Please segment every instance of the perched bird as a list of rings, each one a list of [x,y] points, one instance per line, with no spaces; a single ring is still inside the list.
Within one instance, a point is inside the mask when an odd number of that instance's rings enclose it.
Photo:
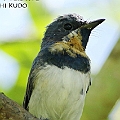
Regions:
[[[101,19],[91,22],[84,21],[82,17],[76,14],[65,14],[67,15],[60,16],[56,19],[49,25],[48,25],[41,45],[41,49],[34,61],[29,75],[26,93],[23,104],[24,108],[26,109],[36,117],[48,120],[80,120],[81,115],[83,110],[84,103],[86,94],[90,85],[91,85],[90,70],[90,60],[88,56],[86,55],[85,51],[91,31],[98,25],[104,21],[106,19]]]

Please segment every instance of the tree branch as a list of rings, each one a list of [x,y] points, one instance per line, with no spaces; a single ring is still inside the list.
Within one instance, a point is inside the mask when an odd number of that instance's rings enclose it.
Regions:
[[[0,93],[0,120],[43,120],[41,119],[36,118],[22,107],[15,102],[10,99],[3,94],[5,93]]]

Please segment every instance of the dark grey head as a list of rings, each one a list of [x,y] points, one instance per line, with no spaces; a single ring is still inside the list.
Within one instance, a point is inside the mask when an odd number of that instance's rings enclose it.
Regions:
[[[47,31],[46,29],[45,35],[43,39],[42,47],[44,47],[48,45],[50,45],[56,42],[61,41],[62,41],[62,38],[70,33],[75,30],[79,28],[80,29],[80,33],[82,37],[82,41],[81,39],[82,45],[84,48],[85,49],[90,35],[91,31],[97,26],[105,20],[106,19],[99,19],[95,21],[91,22],[84,21],[82,17],[76,14],[65,14],[67,15],[60,16],[54,21],[49,25],[47,27]]]

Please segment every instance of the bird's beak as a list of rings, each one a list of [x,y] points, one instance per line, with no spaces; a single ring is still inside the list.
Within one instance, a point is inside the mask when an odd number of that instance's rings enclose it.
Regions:
[[[90,35],[91,31],[97,26],[102,23],[105,19],[99,19],[94,21],[87,23],[89,22],[86,22],[81,26],[77,29],[72,31],[72,32],[62,38],[64,42],[66,42],[70,41],[71,37],[72,39],[75,38],[74,40],[82,41],[82,45],[84,49],[85,49]]]
[[[106,20],[104,19],[99,19],[88,23],[81,27],[86,28],[92,30],[97,26],[103,22],[104,21]]]

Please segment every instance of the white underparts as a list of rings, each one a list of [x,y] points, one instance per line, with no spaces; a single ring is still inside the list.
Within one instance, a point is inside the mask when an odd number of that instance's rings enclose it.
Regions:
[[[80,120],[84,104],[84,100],[86,95],[86,91],[89,85],[90,73],[86,73],[86,74],[80,72],[66,67],[63,69],[61,69],[53,65],[47,65],[45,68],[37,72],[35,82],[35,87],[32,93],[29,104],[29,112],[39,118],[47,118],[50,120]]]

